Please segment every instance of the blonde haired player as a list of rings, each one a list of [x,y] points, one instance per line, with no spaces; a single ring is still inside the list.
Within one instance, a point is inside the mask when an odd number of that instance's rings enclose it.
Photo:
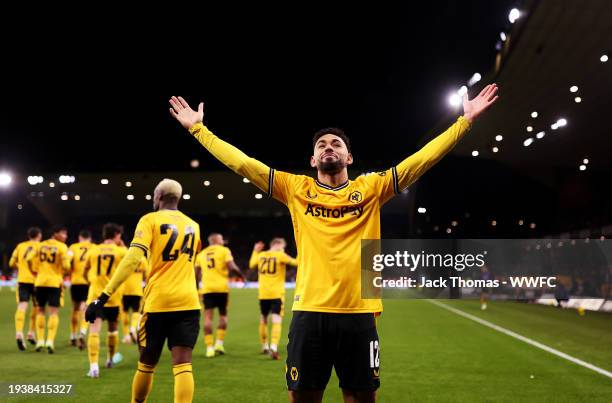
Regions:
[[[263,251],[264,245],[262,241],[255,244],[249,263],[249,269],[258,269],[258,278],[259,286],[258,295],[261,312],[259,330],[263,353],[270,353],[271,359],[279,360],[278,347],[282,329],[282,320],[284,305],[286,269],[287,265],[298,266],[297,260],[285,253],[286,241],[282,238],[274,238],[270,243],[270,250]],[[268,319],[271,315],[272,327],[270,342],[268,344]]]
[[[150,263],[150,274],[144,291],[142,313],[138,333],[138,342],[140,355],[137,370],[134,376],[132,386],[132,402],[145,402],[151,389],[155,370],[166,341],[171,352],[174,378],[174,402],[191,402],[193,398],[194,384],[192,369],[192,350],[196,343],[199,331],[200,306],[194,271],[194,258],[200,247],[200,229],[197,223],[178,210],[178,204],[182,194],[182,186],[172,179],[164,179],[155,188],[153,200],[154,212],[144,215],[138,222],[133,239],[127,253],[108,284],[98,298],[89,305],[86,311],[86,319],[92,322],[108,300],[138,267],[143,256],[147,256]]]

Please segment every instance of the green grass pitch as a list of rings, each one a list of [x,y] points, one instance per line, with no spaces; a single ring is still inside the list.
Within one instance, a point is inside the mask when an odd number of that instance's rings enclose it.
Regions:
[[[381,388],[378,394],[379,402],[612,402],[612,379],[604,376],[440,308],[424,300],[386,300],[384,313],[378,322],[381,345]],[[15,294],[6,287],[0,290],[0,383],[6,392],[6,383],[68,383],[74,385],[74,395],[59,398],[52,396],[9,397],[2,394],[0,401],[17,402],[33,401],[118,402],[128,401],[137,358],[136,346],[121,344],[120,351],[124,356],[124,361],[111,370],[102,369],[100,379],[90,379],[85,376],[88,368],[87,353],[68,346],[69,326],[69,302],[62,310],[55,354],[37,353],[31,348],[24,352],[17,351],[14,339],[14,324]],[[195,402],[287,402],[287,395],[284,377],[284,352],[291,313],[287,310],[283,327],[281,361],[273,361],[259,353],[258,328],[258,305],[255,290],[232,290],[229,311],[229,327],[225,343],[227,355],[211,359],[205,359],[202,334],[194,353]],[[612,315],[589,312],[580,317],[575,311],[513,302],[490,302],[488,311],[480,311],[478,301],[442,301],[448,304],[612,372]],[[149,402],[172,402],[173,386],[170,358],[167,350],[158,365]],[[337,379],[333,374],[323,401],[334,402],[342,401]],[[100,365],[105,362],[105,338],[103,333]]]

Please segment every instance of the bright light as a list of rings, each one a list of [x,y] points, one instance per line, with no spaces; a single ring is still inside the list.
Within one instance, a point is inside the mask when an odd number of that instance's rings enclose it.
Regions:
[[[62,194],[61,196],[61,200],[65,201],[68,200],[68,195],[66,194]]]
[[[49,185],[50,188],[54,188],[55,187],[55,183],[54,182],[50,182]]]
[[[555,123],[551,125],[551,129],[553,130],[557,130],[558,129],[558,125],[559,124]]]
[[[70,175],[61,175],[59,178],[59,182],[63,184],[74,183],[75,181],[75,177]]]
[[[563,118],[559,119],[556,123],[558,128],[559,127],[563,127],[567,125],[567,120]]]
[[[584,158],[583,161],[584,164],[588,164],[589,162],[588,158]]]
[[[218,194],[217,197],[219,200],[223,199],[224,197],[224,195],[222,194]]]
[[[503,140],[503,136],[501,135],[496,135],[495,140],[499,142]]]
[[[80,199],[80,195],[75,195],[74,198],[74,200],[79,201]]]
[[[476,72],[468,81],[468,85],[471,86],[472,86],[481,80],[482,77],[480,73]]]
[[[183,199],[188,200],[191,198],[190,194],[183,194]]]
[[[205,180],[203,183],[204,186],[210,186],[211,183],[209,182],[211,181]]]
[[[496,226],[497,225],[497,221],[496,220],[492,220],[491,223],[492,226]]]
[[[454,220],[451,222],[451,224],[454,228],[455,227],[458,225],[458,222]]]
[[[458,107],[460,104],[461,106],[462,99],[461,101],[461,96],[458,95],[458,93],[451,93],[453,94],[449,95],[448,101],[451,106],[454,107]]]
[[[518,225],[521,226],[524,224],[524,220],[520,219],[518,222]]]
[[[446,231],[447,234],[450,234],[452,232],[451,228],[447,228]]]
[[[152,196],[151,198],[151,195],[147,194],[145,197],[146,200],[151,200]]]
[[[245,178],[243,178],[243,182],[246,183],[250,183],[249,179]]]
[[[526,128],[527,132],[531,132],[533,131],[533,127],[531,126],[527,126]]]
[[[419,207],[417,210],[417,212],[421,214],[425,214],[427,210],[425,210],[427,209],[423,207]]]
[[[30,185],[34,185],[38,184],[43,183],[44,179],[42,176],[28,176],[27,180]]]
[[[502,41],[506,41],[507,37],[505,33],[503,32],[500,33],[500,38]]]
[[[134,200],[134,195],[132,194],[128,194],[127,196],[127,200]]]
[[[22,204],[18,204],[17,206],[18,210],[22,210],[23,208]]]
[[[263,195],[262,197],[262,194],[258,193],[256,195],[255,193],[255,198],[258,199],[262,199]]]
[[[0,187],[7,187],[11,184],[12,180],[12,176],[9,174],[5,172],[1,172],[0,175]]]
[[[520,12],[517,8],[513,8],[510,12],[508,18],[510,22],[510,23],[514,23],[519,17],[520,19]]]
[[[543,131],[541,131],[537,133],[536,136],[539,139],[543,138],[545,136],[545,132]]]
[[[534,141],[533,138],[527,138],[523,143],[524,146],[526,147],[530,146],[533,142]]]
[[[463,95],[467,94],[467,92],[468,90],[466,86],[462,86],[458,91],[457,94],[462,97],[463,97]]]
[[[538,113],[537,111],[533,111],[531,114],[532,119],[533,118],[537,118],[538,117]]]
[[[126,181],[125,184],[126,187],[130,187],[132,186],[132,182],[130,181]]]
[[[479,154],[479,152],[477,150],[473,150],[475,151],[472,151],[472,155],[473,157],[477,157]]]
[[[607,54],[603,54],[600,58],[600,61],[605,63],[606,62],[608,61],[608,56]]]
[[[536,224],[535,223],[531,223],[530,226],[531,229],[535,229],[536,228]]]
[[[580,103],[582,101],[581,97],[575,97],[574,101],[577,103]]]
[[[497,153],[499,150],[500,149],[496,146],[495,145],[492,149],[493,154],[494,153]]]
[[[193,159],[190,163],[191,168],[194,168],[195,169],[199,167],[200,163],[198,159]]]
[[[585,171],[587,169],[586,165],[582,164],[584,165],[580,165],[579,167],[580,171]]]
[[[109,184],[109,180],[107,179],[101,179],[100,183],[104,185],[105,185]]]
[[[578,87],[574,85],[575,86],[571,86],[570,88],[570,92],[574,93],[578,91]]]

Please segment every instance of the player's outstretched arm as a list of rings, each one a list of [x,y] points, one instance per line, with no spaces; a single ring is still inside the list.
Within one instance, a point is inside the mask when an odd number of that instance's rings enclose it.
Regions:
[[[452,126],[432,140],[417,152],[398,164],[396,168],[397,173],[398,191],[400,191],[408,186],[415,181],[425,172],[451,150],[467,132],[474,121],[494,103],[498,98],[497,94],[498,88],[496,84],[491,84],[484,87],[480,94],[470,101],[465,93],[463,100],[464,115],[459,118]]]
[[[270,168],[266,165],[255,159],[249,157],[237,148],[222,140],[216,136],[203,124],[204,108],[204,104],[200,103],[197,110],[193,110],[183,98],[173,96],[170,100],[170,114],[202,144],[212,155],[229,168],[248,179],[256,186],[266,193],[269,193],[270,172]]]
[[[254,246],[253,249],[249,262],[249,269],[257,269],[258,267],[258,259],[259,253],[264,249],[265,245],[262,241],[258,241]]]

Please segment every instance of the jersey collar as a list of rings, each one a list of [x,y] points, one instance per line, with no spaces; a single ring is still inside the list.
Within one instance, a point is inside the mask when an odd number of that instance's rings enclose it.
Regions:
[[[343,184],[340,185],[336,187],[332,187],[322,183],[317,180],[319,179],[315,179],[316,184],[321,187],[325,189],[335,191],[340,190],[348,186],[350,181],[348,180]]]

